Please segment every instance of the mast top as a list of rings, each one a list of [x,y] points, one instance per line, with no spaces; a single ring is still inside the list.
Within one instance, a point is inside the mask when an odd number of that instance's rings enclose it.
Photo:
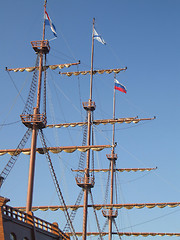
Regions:
[[[47,1],[48,0],[45,0],[44,2],[44,6],[46,9]]]

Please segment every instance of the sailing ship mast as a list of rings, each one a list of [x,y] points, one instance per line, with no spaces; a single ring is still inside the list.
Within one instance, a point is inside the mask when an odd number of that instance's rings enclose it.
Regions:
[[[43,32],[42,41],[34,42],[34,48],[36,48],[39,53],[39,75],[38,80],[37,99],[37,104],[35,108],[34,109],[32,125],[32,132],[31,149],[30,158],[29,171],[28,190],[27,195],[26,212],[30,212],[32,209],[33,189],[34,182],[35,162],[36,155],[37,139],[38,130],[40,129],[40,125],[41,125],[41,129],[45,127],[46,125],[46,115],[44,112],[43,117],[44,118],[39,120],[41,121],[37,124],[37,120],[39,117],[40,107],[41,88],[42,82],[42,74],[43,58],[44,54],[46,60],[46,55],[49,51],[49,47],[48,41],[44,41],[45,39],[45,19],[44,17],[43,28]],[[44,9],[46,9],[47,0],[45,0],[44,5]],[[26,126],[26,122],[22,122],[25,124]],[[42,115],[40,115],[41,118],[42,116]]]
[[[90,164],[90,148],[87,152],[86,168],[85,170],[84,179],[84,183],[80,185],[78,184],[79,186],[84,188],[84,194],[83,221],[83,225],[82,240],[86,240],[87,232],[87,217],[88,195],[90,188],[94,187],[94,178],[90,178],[89,172]],[[83,106],[85,110],[86,110],[88,115],[87,128],[88,129],[87,136],[87,146],[90,146],[91,144],[91,135],[92,113],[95,109],[95,102],[92,102],[92,93],[93,75],[93,67],[94,49],[94,29],[95,19],[93,19],[92,41],[92,46],[91,61],[91,65],[90,84],[90,94],[89,101],[87,102],[83,102]]]
[[[110,192],[110,204],[113,205],[114,201],[113,197],[114,195],[114,178],[115,162],[117,159],[117,154],[115,154],[115,124],[113,124],[112,139],[112,147],[111,154],[107,154],[106,157],[107,155],[108,160],[110,160],[110,169],[111,175]],[[111,209],[105,211],[104,209],[102,212],[104,217],[107,217],[109,222],[109,230],[108,235],[109,235],[108,239],[111,240],[112,238],[112,223],[114,218],[117,217],[117,210],[114,211],[113,208],[109,208]],[[113,120],[115,120],[115,89],[114,87],[113,94]],[[115,72],[114,75],[114,81],[116,77],[116,76]]]

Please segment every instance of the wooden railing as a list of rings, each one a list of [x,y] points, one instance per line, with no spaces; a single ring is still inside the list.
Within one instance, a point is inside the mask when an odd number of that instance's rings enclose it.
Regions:
[[[95,102],[91,101],[92,102],[83,102],[82,105],[83,103],[83,107],[85,110],[89,110],[94,111],[96,107]]]
[[[30,123],[37,122],[41,122],[45,123],[46,121],[46,115],[44,114],[29,114],[25,115],[20,115],[22,121],[25,122],[32,122]]]
[[[53,224],[41,219],[36,217],[31,214],[28,214],[15,208],[13,208],[7,205],[6,205],[2,207],[2,211],[3,215],[7,216],[16,220],[18,220],[22,222],[27,223],[38,228],[54,234],[62,236],[63,239],[69,239],[69,236],[65,235],[58,227],[58,224],[56,223]]]
[[[102,210],[102,213],[104,217],[111,217],[116,218],[118,215],[118,211],[116,210],[111,209],[109,210]]]
[[[38,41],[31,41],[31,44],[33,48],[36,52],[40,52],[41,51],[47,53],[50,51],[49,41],[47,40],[40,40]]]
[[[87,182],[85,182],[85,178],[83,177],[76,177],[76,182],[80,184],[90,184],[94,185],[95,181],[94,183],[94,177],[87,177]]]
[[[106,157],[110,160],[117,160],[117,154],[106,154]]]

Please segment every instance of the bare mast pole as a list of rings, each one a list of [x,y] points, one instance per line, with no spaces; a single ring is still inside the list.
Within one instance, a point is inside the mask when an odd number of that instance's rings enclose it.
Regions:
[[[112,141],[112,147],[111,154],[107,154],[106,157],[107,155],[108,160],[110,160],[110,169],[111,175],[110,192],[110,205],[112,206],[114,201],[113,197],[114,195],[114,174],[115,162],[117,159],[117,154],[115,154],[115,124],[113,123]],[[108,236],[108,240],[112,240],[112,223],[113,219],[117,217],[117,211],[114,211],[112,207],[108,210],[102,211],[104,217],[108,218],[109,226]],[[115,120],[115,89],[114,87],[113,102],[113,120]],[[116,74],[114,74],[114,79],[116,78]]]
[[[90,150],[88,150],[87,153],[86,167],[85,171],[84,182],[84,201],[83,220],[83,229],[82,240],[86,240],[87,226],[87,214],[88,196],[89,188],[93,187],[93,185],[94,179],[92,183],[91,180],[89,176],[90,158]],[[95,109],[95,104],[96,103],[92,102],[92,92],[93,74],[93,65],[94,47],[94,28],[95,20],[93,17],[93,27],[92,40],[92,44],[91,63],[91,68],[90,87],[90,97],[87,105],[83,104],[84,105],[84,109],[87,110],[88,114],[88,131],[87,146],[90,146],[91,144],[91,133],[92,111],[96,110]]]
[[[110,200],[110,204],[113,204],[114,185],[114,167],[115,163],[114,154],[114,147],[115,131],[115,124],[113,124],[112,142],[112,144],[113,148],[112,146],[111,157],[112,157],[111,160],[111,183]],[[113,211],[114,210],[110,209],[109,220],[109,238],[107,239],[111,240],[112,238],[112,222],[113,216],[112,216]],[[115,120],[115,89],[114,87],[113,102],[113,120]],[[115,73],[114,76],[114,80],[116,76],[116,75]]]
[[[33,190],[34,182],[35,164],[36,153],[37,137],[38,132],[39,128],[37,124],[34,122],[33,121],[32,130],[32,134],[31,147],[30,158],[29,171],[28,186],[27,199],[26,208],[26,212],[32,211]],[[40,108],[40,103],[41,89],[42,75],[43,57],[43,51],[40,51],[39,54],[39,73],[38,82],[37,99],[37,103],[35,108],[34,109],[33,116],[35,122],[38,116],[36,115],[39,114]],[[43,39],[44,41],[45,35],[45,20],[44,18],[43,27],[43,32],[42,41]],[[45,0],[44,5],[44,9],[46,9],[47,0]],[[43,48],[43,40],[42,42],[41,45],[41,49]]]

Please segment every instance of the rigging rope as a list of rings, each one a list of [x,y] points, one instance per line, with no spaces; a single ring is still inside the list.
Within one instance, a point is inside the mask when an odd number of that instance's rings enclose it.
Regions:
[[[26,82],[27,82],[27,78],[24,84],[18,94],[13,102],[13,103],[9,110],[7,116],[6,114],[6,118],[0,126],[0,130],[3,126],[10,125],[13,123],[7,124],[5,124],[6,120],[14,107],[17,100],[21,92],[24,87]]]
[[[0,126],[3,126],[1,127],[6,126],[7,126],[15,124],[21,122],[21,120],[20,120],[13,122],[4,124],[0,124]]]
[[[78,83],[79,97],[80,110],[81,114],[80,113],[81,116],[81,121],[83,121],[82,107],[82,101],[80,87],[80,79],[78,74],[77,79],[78,77]],[[79,71],[78,64],[77,66],[77,70]]]
[[[114,184],[115,188],[115,191],[116,203],[118,202],[118,198],[117,185],[117,171],[113,172],[115,173],[115,186]],[[114,168],[116,171],[116,162],[114,162]]]
[[[79,107],[78,109],[72,100],[71,102],[71,100],[62,90],[54,81],[54,84],[57,90],[58,89],[64,97],[64,99],[65,97],[67,101],[71,103],[71,105],[75,108],[73,109],[77,109],[75,110],[80,114],[81,114],[81,110],[80,112]]]
[[[134,227],[145,224],[151,222],[152,222],[159,219],[163,218],[167,216],[175,213],[180,211],[180,210],[176,210],[172,212],[167,214],[162,215],[159,217],[154,218],[147,221],[142,222],[137,224],[122,228],[120,229],[123,230]]]
[[[44,89],[43,104],[43,112],[46,116],[46,82],[47,74],[46,67],[44,69]],[[46,54],[45,55],[45,61],[44,65],[46,66]]]
[[[79,239],[77,237],[75,231],[70,218],[66,205],[61,191],[60,186],[57,179],[52,163],[49,152],[46,150],[47,148],[44,136],[42,129],[40,129],[40,137],[43,148],[43,150],[46,156],[48,163],[50,171],[55,187],[58,197],[60,201],[61,205],[63,205],[65,210],[64,212],[66,220],[69,224],[70,227],[73,234],[73,238],[77,240]]]
[[[16,149],[16,150],[13,155],[8,162],[3,170],[0,175],[3,179],[1,179],[0,186],[2,186],[2,184],[5,180],[9,174],[17,160],[19,156],[19,154],[17,154],[20,149],[23,149],[28,140],[32,130],[33,129],[29,128],[24,135],[22,139]]]
[[[108,224],[108,218],[107,218],[102,229],[102,234],[104,232]],[[98,240],[101,238],[99,236]]]
[[[103,240],[102,236],[102,232],[100,228],[99,222],[97,216],[95,208],[93,208],[93,209],[95,216],[98,229],[99,233],[99,236],[101,240]],[[90,188],[89,191],[91,198],[92,205],[94,205],[94,203],[92,193]]]
[[[92,169],[93,171],[92,170],[91,175],[94,179],[94,151],[92,151]],[[94,132],[93,123],[92,126],[92,145],[94,145]],[[94,119],[94,114],[93,111],[91,117],[92,115],[92,124]]]
[[[70,47],[69,43],[68,42],[65,38],[60,28],[58,29],[62,37],[62,38],[64,41],[66,45],[69,50],[70,53],[75,61],[77,61],[77,60],[74,55],[71,48]]]
[[[76,201],[74,206],[78,206],[80,203],[82,199],[83,195],[83,189],[81,189],[81,190]],[[79,209],[77,208],[76,208],[72,210],[70,216],[71,222],[73,222],[77,211]],[[70,228],[69,222],[67,222],[63,230],[63,232],[67,232],[71,229]]]
[[[109,168],[107,181],[105,194],[104,199],[104,204],[107,204],[107,200],[109,192],[110,180],[110,169],[111,165],[109,162]]]
[[[13,79],[10,74],[8,70],[7,72],[14,86],[18,93],[18,94],[25,105],[25,102],[22,96],[21,95],[21,94],[16,85],[14,81],[13,80]]]
[[[36,65],[35,65],[36,67],[33,73],[33,76],[31,85],[27,101],[26,102],[24,109],[22,113],[22,115],[31,114],[33,113],[33,110],[35,99],[36,90],[37,86],[38,70],[37,68],[39,64],[39,55],[38,53],[36,60]]]
[[[85,162],[85,158],[86,154],[85,152],[81,152],[78,166],[78,170],[84,170]],[[87,125],[84,125],[83,128],[83,135],[82,146],[86,146],[87,136]],[[78,171],[77,174],[76,178],[77,176],[77,178],[82,177],[84,177],[84,173],[82,171]],[[87,121],[88,116],[87,115],[85,121]]]
[[[119,233],[119,232],[115,219],[114,218],[112,219],[114,224],[116,228],[116,230],[118,234],[120,240],[122,239]]]

